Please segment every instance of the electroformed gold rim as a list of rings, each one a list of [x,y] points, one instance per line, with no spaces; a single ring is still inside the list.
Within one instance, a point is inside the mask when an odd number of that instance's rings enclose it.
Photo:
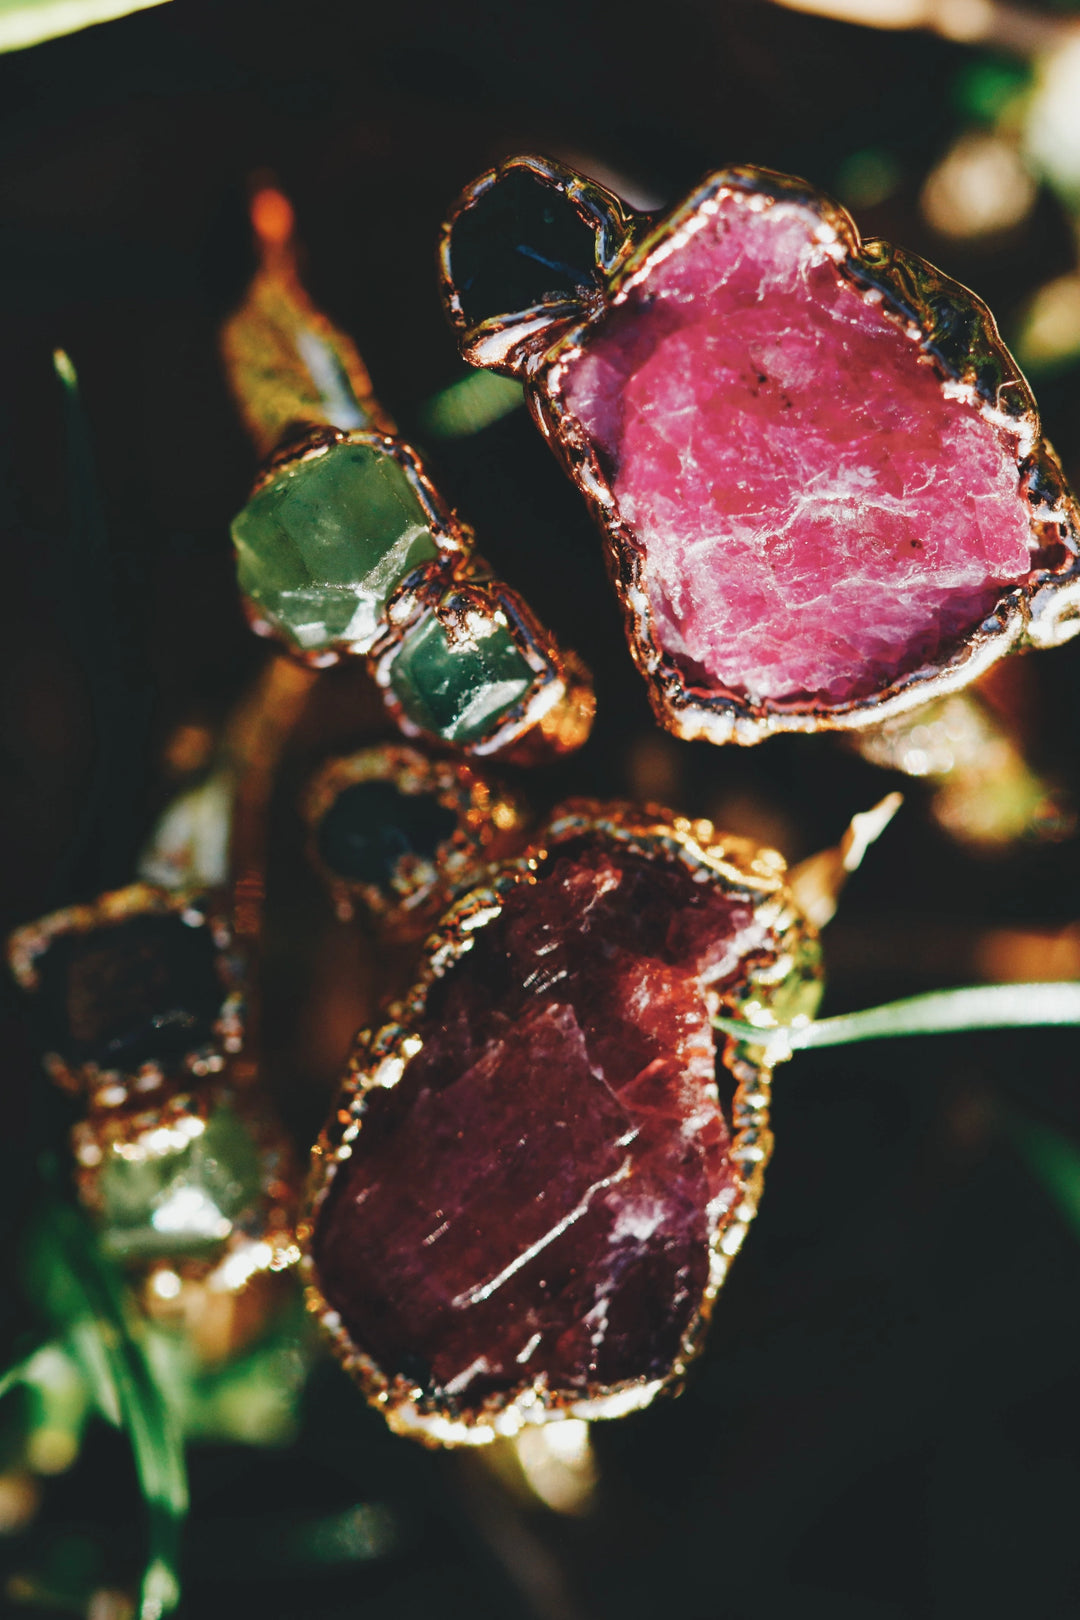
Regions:
[[[318,650],[303,650],[262,614],[259,604],[241,592],[248,623],[256,634],[276,642],[295,660],[314,670],[331,667],[348,657],[378,655],[388,647],[397,647],[401,632],[393,606],[418,578],[451,579],[472,551],[473,536],[442,499],[415,449],[401,438],[373,429],[342,430],[318,425],[297,438],[286,441],[265,460],[256,477],[249,499],[269,488],[294,469],[321,459],[340,447],[354,445],[374,451],[395,461],[420,505],[438,553],[436,558],[411,571],[394,591],[387,605],[385,620],[368,642],[342,641]]]
[[[507,630],[535,678],[521,700],[499,714],[482,736],[462,746],[468,754],[483,757],[497,754],[523,764],[578,748],[587,737],[596,708],[589,672],[574,652],[562,650],[551,634],[545,631],[519,594],[493,577],[476,550],[474,533],[444,501],[416,450],[403,439],[370,429],[342,430],[318,426],[269,457],[254,483],[253,496],[269,486],[291,468],[318,458],[341,445],[360,445],[395,459],[423,509],[438,555],[401,579],[387,603],[382,624],[367,644],[343,643],[314,651],[300,649],[264,615],[256,602],[241,594],[245,614],[254,633],[275,641],[293,659],[312,669],[324,669],[352,656],[363,656],[393,719],[406,736],[442,741],[409,719],[392,688],[393,666],[407,633],[434,612],[450,633],[467,638],[469,612],[495,618]]]
[[[507,854],[510,842],[523,832],[526,820],[523,805],[500,785],[487,780],[462,761],[430,758],[407,746],[386,743],[328,760],[314,775],[305,792],[301,809],[308,831],[307,852],[342,920],[350,920],[357,900],[391,938],[416,938],[449,902],[452,893],[489,861]],[[328,866],[318,850],[318,828],[342,791],[365,782],[388,782],[406,796],[431,796],[457,818],[451,835],[439,844],[434,855],[401,866],[394,876],[394,898],[389,898],[380,886],[343,877]]]
[[[991,313],[977,296],[915,256],[874,239],[863,242],[848,212],[803,181],[750,165],[718,171],[657,225],[644,215],[628,217],[625,246],[602,297],[580,301],[576,325],[562,315],[544,328],[541,306],[461,333],[462,351],[472,363],[488,363],[522,377],[531,411],[604,532],[609,573],[621,606],[632,655],[648,687],[659,721],[682,738],[754,744],[774,733],[867,728],[970,684],[1010,650],[1058,645],[1080,631],[1080,512],[1042,430],[1031,390],[1001,340]],[[832,705],[818,698],[779,703],[696,689],[653,636],[643,544],[619,515],[617,501],[589,437],[568,409],[561,390],[566,368],[585,348],[598,322],[648,279],[650,271],[714,212],[718,202],[730,197],[753,198],[760,208],[791,201],[817,214],[824,237],[834,245],[837,273],[884,309],[923,350],[955,394],[958,387],[988,420],[1015,433],[1020,487],[1032,507],[1031,527],[1043,550],[1062,549],[1066,557],[1057,567],[1034,568],[1026,582],[1003,592],[995,610],[949,655],[897,679],[877,694]],[[451,283],[448,245],[455,221],[494,180],[494,171],[463,192],[443,230],[443,293],[454,322],[461,328],[460,302]],[[526,167],[546,182],[567,190],[574,173],[545,158],[520,157],[500,168]],[[484,360],[482,338],[490,350],[494,327],[505,327],[503,364]],[[957,351],[953,325],[965,333],[963,352]],[[520,321],[525,340],[515,347],[511,334]]]
[[[452,272],[452,237],[454,224],[461,214],[476,205],[487,192],[516,171],[529,173],[565,196],[584,223],[594,231],[596,272],[603,281],[612,276],[630,253],[636,227],[645,216],[635,216],[617,196],[591,179],[552,159],[536,155],[511,156],[481,175],[463,191],[440,231],[438,254],[440,282],[447,311],[457,333],[465,358],[471,363],[518,377],[551,346],[556,332],[580,323],[583,306],[601,314],[607,297],[601,284],[585,301],[569,296],[548,300],[516,314],[512,323],[497,316],[470,326]]]
[[[7,941],[7,957],[13,974],[22,991],[32,995],[40,986],[38,962],[59,938],[86,935],[142,917],[176,916],[193,928],[208,928],[215,952],[215,963],[222,986],[222,1001],[214,1022],[212,1039],[187,1053],[167,1069],[156,1060],[145,1063],[134,1073],[118,1069],[101,1069],[96,1063],[71,1064],[58,1053],[46,1052],[44,1060],[51,1077],[64,1088],[92,1097],[101,1086],[146,1094],[170,1080],[184,1083],[223,1071],[229,1058],[240,1051],[244,1037],[244,977],[225,905],[204,892],[164,889],[139,881],[86,902],[62,908],[14,930]]]
[[[289,1145],[246,1086],[234,1083],[232,1073],[245,1044],[245,975],[242,955],[223,900],[204,891],[170,890],[140,882],[61,909],[16,929],[7,940],[8,962],[21,989],[32,996],[41,984],[38,963],[57,939],[84,936],[143,917],[178,916],[192,927],[210,929],[223,998],[211,1039],[167,1065],[152,1059],[134,1070],[104,1069],[92,1061],[75,1065],[56,1052],[45,1052],[42,1062],[54,1083],[86,1100],[87,1114],[72,1127],[72,1145],[79,1199],[95,1215],[104,1212],[101,1177],[111,1154],[122,1158],[157,1157],[161,1135],[194,1139],[222,1105],[231,1108],[241,1119],[252,1140],[259,1162],[258,1203],[208,1252],[167,1261],[159,1254],[129,1259],[125,1264],[149,1276],[164,1266],[177,1272],[183,1283],[207,1279],[217,1293],[238,1292],[258,1273],[282,1271],[299,1260],[294,1233],[296,1192],[292,1183]]]
[[[311,1245],[320,1210],[339,1166],[350,1158],[368,1091],[398,1084],[408,1063],[422,1048],[421,1026],[430,989],[469,952],[478,930],[496,920],[510,891],[536,882],[539,868],[553,853],[570,842],[593,837],[646,857],[680,864],[753,903],[757,920],[766,926],[771,945],[748,965],[743,983],[722,1004],[769,1024],[769,1001],[799,974],[813,997],[821,977],[815,931],[798,911],[784,882],[782,857],[744,841],[717,835],[709,822],[690,822],[655,807],[572,801],[556,812],[541,835],[521,856],[491,870],[484,883],[457,901],[426,944],[417,982],[402,1000],[387,1009],[392,1020],[376,1031],[362,1031],[331,1117],[313,1150],[307,1205],[299,1230],[308,1307],[319,1321],[343,1365],[392,1428],[433,1445],[481,1444],[533,1424],[563,1419],[616,1417],[649,1404],[660,1390],[677,1386],[701,1345],[716,1294],[756,1212],[772,1142],[769,1121],[771,1071],[762,1062],[762,1049],[741,1047],[729,1038],[717,1055],[735,1077],[730,1156],[735,1175],[736,1195],[710,1235],[710,1275],[670,1373],[658,1380],[636,1380],[579,1391],[553,1391],[534,1383],[490,1399],[481,1410],[464,1416],[440,1410],[403,1376],[388,1377],[355,1341],[321,1291]]]
[[[387,609],[393,637],[368,664],[394,722],[407,737],[427,738],[445,746],[459,746],[478,759],[497,756],[519,764],[531,764],[577,748],[587,739],[595,712],[595,699],[589,672],[573,652],[562,651],[537,621],[521,596],[501,582],[478,571],[485,565],[475,555],[451,577],[431,571],[413,574],[400,585]],[[513,643],[533,674],[532,684],[517,702],[501,711],[482,735],[466,744],[449,744],[411,720],[392,687],[394,665],[407,633],[430,616],[437,618],[450,639],[470,640],[473,614],[487,622],[492,619],[510,632]]]

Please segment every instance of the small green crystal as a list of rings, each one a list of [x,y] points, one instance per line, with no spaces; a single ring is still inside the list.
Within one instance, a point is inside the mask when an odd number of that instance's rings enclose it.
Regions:
[[[261,1188],[260,1154],[246,1126],[228,1105],[220,1105],[200,1131],[201,1121],[184,1118],[141,1137],[131,1158],[114,1151],[107,1156],[101,1175],[102,1239],[106,1251],[121,1259],[145,1259],[211,1252],[231,1234],[234,1222],[257,1203]]]
[[[420,728],[446,741],[467,745],[484,737],[505,711],[524,697],[537,678],[499,616],[476,622],[475,634],[451,641],[443,624],[433,613],[407,632],[393,664],[389,683],[407,716]]]
[[[240,588],[274,627],[303,651],[322,651],[343,643],[358,653],[367,651],[381,626],[383,610],[392,592],[409,571],[438,555],[425,510],[397,459],[374,446],[344,443],[290,467],[249,501],[232,525]]]

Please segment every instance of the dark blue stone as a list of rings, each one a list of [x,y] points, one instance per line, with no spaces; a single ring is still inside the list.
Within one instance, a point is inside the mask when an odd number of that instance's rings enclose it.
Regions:
[[[564,192],[523,169],[513,169],[502,177],[454,222],[450,242],[450,270],[467,322],[471,327],[492,316],[507,316],[548,300],[579,297],[598,285],[594,228],[585,221]]]
[[[389,895],[392,891],[392,882],[399,860],[409,854],[433,860],[440,845],[451,838],[457,826],[457,815],[430,794],[404,794],[388,781],[367,781],[348,786],[339,794],[320,822],[316,839],[319,856],[325,865],[341,878],[375,886]]]

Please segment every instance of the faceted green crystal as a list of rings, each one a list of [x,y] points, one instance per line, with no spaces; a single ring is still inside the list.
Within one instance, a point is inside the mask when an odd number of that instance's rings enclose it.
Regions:
[[[423,619],[407,633],[391,669],[390,686],[406,714],[416,725],[446,741],[467,745],[480,739],[512,705],[521,700],[535,681],[535,673],[515,644],[508,628],[493,617],[478,625],[474,636],[452,642],[435,614]]]
[[[257,1203],[262,1186],[259,1150],[243,1121],[225,1104],[215,1110],[200,1132],[201,1121],[183,1118],[142,1136],[136,1145],[138,1156],[126,1157],[116,1152],[108,1153],[100,1176],[103,1247],[119,1259],[145,1259],[211,1252],[231,1234],[234,1222]]]
[[[360,653],[367,651],[381,624],[381,615],[393,590],[410,570],[438,555],[424,509],[397,459],[372,446],[346,443],[292,466],[254,496],[232,524],[240,588],[271,624],[303,651],[319,651],[343,644]]]

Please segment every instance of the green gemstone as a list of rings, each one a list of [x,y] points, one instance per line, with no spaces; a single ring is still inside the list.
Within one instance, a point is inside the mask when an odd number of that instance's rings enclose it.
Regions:
[[[320,651],[344,643],[359,653],[367,650],[381,625],[383,611],[391,593],[409,571],[438,555],[423,506],[397,459],[369,445],[341,444],[314,458],[293,465],[253,497],[232,524],[240,589],[273,625],[303,651]]]
[[[210,1253],[232,1233],[234,1222],[257,1204],[261,1190],[260,1154],[247,1127],[227,1105],[217,1107],[199,1134],[189,1134],[183,1127],[197,1122],[184,1119],[140,1138],[138,1157],[127,1158],[109,1152],[102,1170],[99,1186],[102,1208],[102,1239],[105,1250],[120,1259],[140,1259]]]
[[[406,634],[391,669],[390,686],[406,714],[416,725],[446,741],[465,745],[480,739],[512,705],[520,701],[535,681],[535,674],[516,645],[506,625],[491,617],[473,638],[451,643],[441,622],[432,613]]]

